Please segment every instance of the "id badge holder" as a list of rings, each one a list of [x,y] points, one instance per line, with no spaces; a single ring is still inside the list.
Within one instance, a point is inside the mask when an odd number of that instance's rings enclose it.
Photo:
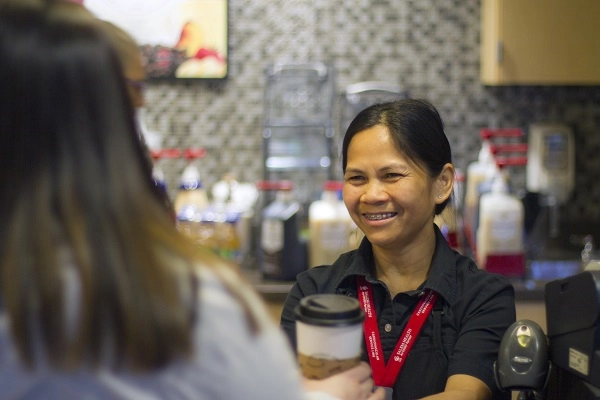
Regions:
[[[393,388],[387,387],[381,387],[384,389],[385,393],[385,400],[392,400],[393,392]],[[378,388],[380,387],[375,387]]]

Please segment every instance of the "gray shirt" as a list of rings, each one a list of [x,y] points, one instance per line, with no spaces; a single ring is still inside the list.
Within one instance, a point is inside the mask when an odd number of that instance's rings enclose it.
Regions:
[[[198,302],[198,317],[194,332],[195,352],[191,361],[177,363],[154,373],[139,375],[123,372],[113,372],[109,370],[89,371],[84,370],[68,373],[41,367],[32,372],[21,368],[9,330],[9,321],[6,314],[0,312],[0,397],[4,400],[30,400],[39,399],[50,400],[79,399],[84,400],[109,399],[150,400],[158,399],[179,400],[233,400],[306,399],[292,353],[280,330],[273,324],[258,296],[248,286],[246,295],[252,302],[252,307],[257,310],[263,329],[255,335],[249,331],[243,311],[238,303],[227,291],[214,273],[205,269],[199,272],[201,280]],[[311,399],[332,399],[326,395],[315,394]]]

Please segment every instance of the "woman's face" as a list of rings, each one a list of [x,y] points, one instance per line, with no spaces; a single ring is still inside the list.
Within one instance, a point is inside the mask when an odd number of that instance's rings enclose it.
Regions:
[[[146,72],[140,54],[133,53],[128,56],[132,58],[128,66],[124,71],[127,82],[129,95],[130,95],[134,108],[142,108],[145,104],[145,100],[143,91],[144,89],[144,82],[146,78]]]
[[[352,138],[348,148],[343,193],[344,202],[353,220],[374,246],[393,247],[404,246],[419,236],[422,231],[432,227],[437,193],[435,193],[433,181],[424,170],[417,166],[397,150],[387,128],[381,125],[359,132]]]

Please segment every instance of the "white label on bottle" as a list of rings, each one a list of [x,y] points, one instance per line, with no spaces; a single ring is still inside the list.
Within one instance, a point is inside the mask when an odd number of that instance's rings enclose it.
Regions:
[[[512,216],[510,213],[506,213],[501,215],[494,219],[490,227],[490,233],[492,240],[503,241],[507,241],[513,238],[518,235],[517,229],[519,228],[518,220],[514,214]]]
[[[329,222],[325,222],[317,223],[317,227],[320,231],[320,243],[323,248],[337,250],[346,248],[349,239],[348,226],[346,222],[333,221]]]
[[[587,376],[589,373],[589,357],[585,354],[570,347],[569,352],[569,367],[578,372]]]
[[[261,247],[264,251],[268,253],[272,253],[283,250],[284,242],[284,225],[283,221],[276,219],[265,219],[262,224]]]

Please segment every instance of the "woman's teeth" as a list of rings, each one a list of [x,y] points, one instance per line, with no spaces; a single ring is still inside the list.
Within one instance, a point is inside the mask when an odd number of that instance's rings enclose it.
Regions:
[[[366,219],[371,220],[381,220],[393,217],[396,214],[394,213],[381,213],[377,214],[363,214]]]

